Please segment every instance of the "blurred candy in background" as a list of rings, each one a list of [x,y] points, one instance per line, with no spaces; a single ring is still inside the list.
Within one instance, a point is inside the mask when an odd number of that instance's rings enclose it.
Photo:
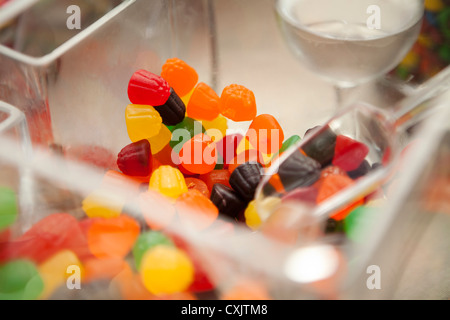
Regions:
[[[391,73],[402,80],[409,80],[415,83],[421,83],[433,76],[446,67],[450,62],[450,0],[425,0],[425,13],[421,33],[414,46],[397,68]]]

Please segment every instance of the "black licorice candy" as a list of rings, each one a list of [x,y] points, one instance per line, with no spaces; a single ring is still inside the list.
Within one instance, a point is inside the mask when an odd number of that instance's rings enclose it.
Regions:
[[[186,112],[186,107],[184,103],[181,99],[171,87],[170,90],[170,95],[168,99],[165,104],[158,106],[154,106],[154,108],[160,115],[162,119],[163,124],[170,126],[176,125],[181,122],[185,118]]]
[[[241,211],[245,209],[248,203],[239,197],[236,191],[229,187],[219,183],[215,183],[211,191],[210,199],[213,203],[218,209],[220,213],[234,219],[238,218]]]
[[[231,186],[241,197],[247,201],[253,200],[257,186],[261,180],[262,176],[262,171],[263,169],[261,164],[257,162],[247,162],[242,164],[235,168],[230,176],[229,181]]]
[[[318,129],[320,128],[314,127],[305,134],[305,138],[310,133],[309,131],[318,130],[315,134],[315,136],[312,140],[308,141],[302,146],[302,150],[306,153],[306,155],[314,159],[320,163],[323,168],[330,164],[333,159],[335,151],[336,140],[337,136],[329,127]]]
[[[321,173],[321,167],[320,163],[312,158],[308,157],[304,155],[298,150],[297,150],[288,157],[282,162],[278,170],[278,174],[286,192],[293,190],[300,187],[307,187],[311,185],[316,182],[319,178]]]

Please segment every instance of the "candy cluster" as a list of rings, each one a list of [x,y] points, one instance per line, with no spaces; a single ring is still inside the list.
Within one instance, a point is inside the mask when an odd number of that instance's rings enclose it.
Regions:
[[[450,64],[450,1],[446,0],[426,0],[424,17],[421,31],[418,39],[409,53],[405,57],[401,63],[392,72],[395,76],[403,80],[407,80],[409,76],[413,76],[412,81],[421,83],[433,76]]]

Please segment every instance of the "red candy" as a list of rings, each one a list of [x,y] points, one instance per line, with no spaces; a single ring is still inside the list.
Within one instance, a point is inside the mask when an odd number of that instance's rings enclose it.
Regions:
[[[333,165],[337,166],[341,168],[346,171],[351,171],[357,169],[361,164],[363,162],[369,151],[369,148],[364,144],[342,135],[338,135],[336,139],[335,153],[332,161]]]
[[[131,176],[147,176],[151,173],[152,167],[152,156],[150,144],[148,140],[144,139],[139,141],[132,143],[128,145],[121,150],[118,155],[117,164],[120,170],[125,174]]]
[[[236,156],[236,151],[239,144],[243,137],[243,135],[242,135],[238,133],[234,134],[231,134],[227,135],[221,139],[221,140],[216,143],[217,149],[218,154],[222,155],[224,168],[226,169]]]
[[[159,106],[165,104],[168,99],[170,95],[170,87],[167,81],[160,76],[148,71],[144,70],[137,70],[132,76],[129,82],[128,87],[128,95],[129,99],[132,104],[144,105]]]
[[[214,185],[214,184],[218,183],[231,187],[229,183],[230,173],[228,170],[224,169],[219,169],[221,170],[214,170],[206,174],[200,176],[199,178],[205,182],[209,190],[211,191]]]
[[[88,246],[87,240],[75,217],[65,213],[55,213],[44,218],[35,224],[24,234],[17,239],[9,243],[6,243],[0,254],[0,261],[7,259],[24,258],[28,258],[39,264],[56,253],[61,250],[66,249],[73,251],[81,260],[91,256]]]

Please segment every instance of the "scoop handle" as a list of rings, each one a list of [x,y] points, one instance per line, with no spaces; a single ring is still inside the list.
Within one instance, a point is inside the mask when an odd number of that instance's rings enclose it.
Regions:
[[[396,129],[405,129],[419,122],[420,121],[436,108],[436,104],[432,103],[426,103],[442,94],[446,91],[450,90],[450,65],[442,70],[437,74],[415,89],[413,94],[402,100],[393,115],[392,120]]]

